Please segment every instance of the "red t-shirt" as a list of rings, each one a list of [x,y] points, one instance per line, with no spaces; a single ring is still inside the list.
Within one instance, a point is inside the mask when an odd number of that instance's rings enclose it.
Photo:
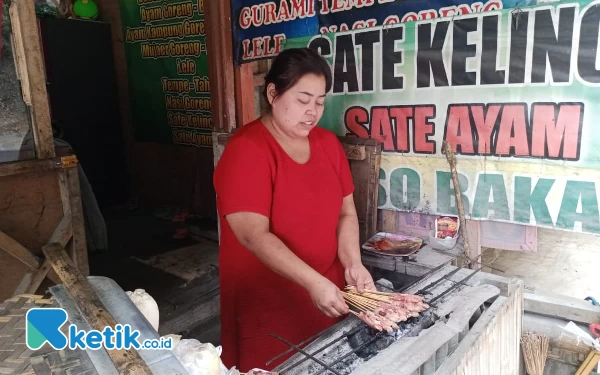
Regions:
[[[285,357],[267,366],[266,362],[290,347],[269,335],[277,334],[295,345],[339,321],[327,317],[316,308],[306,290],[272,271],[238,241],[224,217],[229,214],[239,212],[251,212],[261,214],[269,218],[271,232],[284,242],[298,257],[341,288],[345,285],[343,268],[337,256],[337,229],[343,198],[353,193],[354,187],[347,157],[341,144],[333,133],[317,126],[309,134],[311,153],[308,163],[300,164],[291,159],[260,120],[255,120],[242,128],[231,137],[215,169],[214,180],[221,226],[220,253],[221,332],[222,360],[228,368],[235,366],[244,372],[256,367],[270,370],[281,362]]]

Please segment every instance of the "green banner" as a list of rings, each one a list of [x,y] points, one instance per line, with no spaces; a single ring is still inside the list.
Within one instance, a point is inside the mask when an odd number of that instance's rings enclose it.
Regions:
[[[136,141],[195,146],[200,147],[212,147],[212,130],[210,88],[208,73],[208,62],[205,38],[206,33],[204,19],[204,0],[185,1],[171,0],[121,0],[121,14],[128,70],[131,109]]]
[[[522,8],[463,14],[452,17],[424,20],[288,40],[284,48],[309,47],[317,50],[332,64],[333,86],[325,103],[325,112],[320,125],[342,135],[376,139],[382,144],[383,154],[380,174],[379,207],[384,209],[435,214],[453,214],[457,212],[448,163],[441,147],[446,140],[457,155],[460,187],[469,218],[507,222],[600,234],[600,132],[596,122],[600,117],[600,63],[597,48],[600,38],[600,1],[581,0]]]

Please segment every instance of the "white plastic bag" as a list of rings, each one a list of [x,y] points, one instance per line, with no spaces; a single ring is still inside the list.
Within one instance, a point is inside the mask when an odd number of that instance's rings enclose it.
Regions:
[[[597,350],[600,350],[600,344],[598,340],[594,340],[590,334],[578,327],[575,323],[571,321],[564,327],[560,327],[564,330],[576,336],[578,340],[584,343],[584,344]]]
[[[221,368],[221,375],[240,375],[240,372],[235,366],[230,369],[227,369],[222,363]]]
[[[174,347],[173,352],[186,370],[191,375],[222,375],[222,363],[220,359],[220,351],[211,344],[209,343],[201,343],[195,339],[183,339]]]
[[[161,337],[162,338],[165,340],[171,339],[171,350],[174,350],[180,342],[182,337],[181,335],[168,334]]]
[[[159,309],[155,300],[143,289],[137,289],[133,292],[129,291],[126,292],[127,296],[131,299],[138,309],[150,323],[158,333],[159,321]]]

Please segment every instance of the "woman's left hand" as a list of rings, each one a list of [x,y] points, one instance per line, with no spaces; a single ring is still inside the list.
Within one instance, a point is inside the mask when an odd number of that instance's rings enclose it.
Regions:
[[[348,285],[355,286],[360,294],[361,293],[366,290],[376,290],[374,282],[371,275],[367,269],[362,264],[358,264],[346,268],[345,273],[345,278]]]

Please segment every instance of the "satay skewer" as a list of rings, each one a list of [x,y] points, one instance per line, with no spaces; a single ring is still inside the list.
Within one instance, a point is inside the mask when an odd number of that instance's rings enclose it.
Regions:
[[[348,303],[355,306],[363,308],[365,310],[373,310],[374,307],[371,305],[365,304],[359,301],[349,300],[347,300]]]
[[[367,293],[383,295],[390,295],[394,293],[392,292],[385,292],[369,290],[366,290],[362,293],[358,292],[357,288],[354,286],[348,285],[347,287],[346,285],[346,290],[349,290],[356,291],[356,293],[360,294]]]
[[[422,300],[422,297],[416,295],[399,293],[395,292],[387,292],[373,291],[369,290],[362,293],[359,293],[356,288],[357,287],[351,286],[347,286],[345,290],[349,290],[353,294],[370,298],[377,299],[385,298],[393,300],[393,299],[397,299]],[[383,297],[376,297],[381,296]]]
[[[369,309],[356,303],[349,301],[348,302],[351,306],[356,308],[361,311],[365,311],[369,310]]]
[[[342,291],[341,293],[346,297],[354,298],[355,299],[367,301],[371,303],[375,303],[377,302],[373,300],[364,296],[359,295],[345,292]]]
[[[352,301],[357,302],[370,308],[376,308],[380,306],[377,302],[359,298],[356,297],[351,295],[344,295],[344,298],[349,301]]]

